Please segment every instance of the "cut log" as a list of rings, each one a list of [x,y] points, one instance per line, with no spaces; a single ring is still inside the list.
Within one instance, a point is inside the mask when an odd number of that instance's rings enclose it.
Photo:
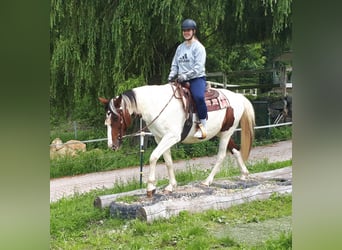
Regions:
[[[101,196],[97,197],[94,202],[94,207],[103,208],[109,207],[111,216],[129,219],[139,218],[148,222],[163,218],[163,219],[178,215],[182,211],[187,211],[191,213],[202,212],[211,209],[226,209],[232,206],[255,200],[260,200],[267,199],[274,193],[284,194],[285,193],[292,193],[292,168],[288,167],[280,169],[251,175],[248,180],[233,179],[235,178],[219,180],[215,180],[210,187],[206,187],[198,183],[191,183],[184,186],[180,186],[171,194],[165,195],[160,192],[156,193],[152,198],[147,198],[145,189],[136,190],[128,192]],[[123,199],[118,199],[122,197],[126,197]]]
[[[95,207],[103,209],[109,207],[112,202],[121,197],[137,195],[141,195],[146,194],[146,189],[138,189],[140,190],[129,191],[129,192],[113,194],[100,196],[96,197],[93,204],[94,204]]]
[[[285,193],[292,193],[292,186],[279,186],[267,187],[257,186],[228,195],[218,195],[202,196],[194,198],[190,198],[186,197],[184,199],[170,200],[163,201],[153,204],[154,205],[142,206],[137,212],[137,217],[146,221],[151,222],[157,219],[166,218],[177,215],[182,211],[189,211],[190,213],[201,212],[211,209],[226,209],[232,206],[255,200],[267,199],[274,193],[284,194]]]
[[[250,174],[251,181],[243,183],[240,181],[234,181],[230,180],[224,181],[214,181],[213,186],[229,189],[246,188],[259,185],[261,181],[266,180],[274,179],[285,180],[290,180],[291,182],[292,176],[292,167],[286,167],[284,168],[260,173]],[[121,197],[133,195],[146,195],[146,189],[141,189],[128,192],[115,194],[105,195],[96,197],[93,203],[95,207],[102,209],[106,208],[110,206],[112,202],[116,201],[116,199]],[[254,182],[259,181],[259,184]]]
[[[198,184],[194,184],[178,187],[176,192],[167,195],[157,194],[151,199],[146,198],[146,194],[135,195],[134,202],[124,201],[119,199],[110,203],[110,212],[111,216],[127,219],[139,218],[148,222],[163,218],[164,219],[177,215],[182,211],[187,211],[191,213],[202,212],[211,209],[226,209],[231,206],[255,200],[268,199],[274,193],[282,194],[287,193],[292,193],[292,188],[291,181],[286,182],[276,180],[264,181],[258,185],[241,189],[239,185],[236,185],[236,189],[230,189],[231,183],[226,187],[226,181],[215,187],[208,188],[199,186]],[[126,193],[127,198],[132,198]]]

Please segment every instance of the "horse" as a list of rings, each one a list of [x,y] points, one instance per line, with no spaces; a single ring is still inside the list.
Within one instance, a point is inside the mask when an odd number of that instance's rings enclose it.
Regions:
[[[123,138],[126,134],[127,128],[131,125],[132,115],[138,115],[145,121],[146,126],[143,130],[147,128],[153,135],[157,145],[152,152],[149,159],[150,170],[147,181],[147,197],[152,197],[156,191],[156,183],[155,170],[158,159],[163,155],[168,172],[169,182],[163,191],[166,194],[174,192],[177,186],[171,154],[171,147],[180,142],[188,144],[198,143],[209,140],[215,136],[219,137],[219,147],[216,162],[209,175],[201,184],[208,187],[212,184],[214,177],[219,170],[228,150],[235,157],[241,173],[240,179],[246,179],[249,173],[244,163],[247,159],[251,150],[254,137],[255,114],[254,109],[251,103],[244,95],[225,89],[216,89],[210,87],[207,91],[217,92],[221,96],[219,102],[223,103],[222,100],[226,100],[226,105],[221,105],[221,108],[211,111],[208,108],[207,123],[207,136],[203,139],[193,137],[197,127],[197,113],[190,114],[192,122],[187,130],[183,130],[188,119],[189,121],[189,114],[184,111],[184,104],[181,98],[177,94],[177,85],[168,83],[160,85],[145,85],[128,90],[114,98],[108,99],[99,96],[99,101],[104,105],[106,114],[105,123],[107,129],[108,147],[115,151],[119,149]],[[234,142],[231,137],[240,123],[241,130],[241,147],[239,148]]]

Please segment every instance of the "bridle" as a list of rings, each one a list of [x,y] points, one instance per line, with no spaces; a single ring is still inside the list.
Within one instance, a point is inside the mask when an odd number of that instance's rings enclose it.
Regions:
[[[124,112],[128,112],[127,110],[122,108],[123,107],[116,108],[114,104],[114,98],[113,98],[109,101],[108,106],[108,111],[110,115],[114,115],[118,116],[120,124],[118,136],[119,143],[121,144],[123,138],[131,135],[124,135],[124,125],[127,128],[130,124],[126,121],[125,117]],[[173,93],[168,101],[157,116],[148,124],[143,128],[138,131],[138,132],[142,132],[152,124],[154,123],[165,109],[174,97],[178,100],[180,98],[176,96],[177,88],[178,90],[177,83],[174,89],[170,83],[171,88],[173,89]]]
[[[126,127],[126,129],[129,125],[126,120],[125,117],[124,112],[122,108],[123,107],[117,108],[116,109],[114,105],[113,105],[113,99],[111,99],[110,103],[108,106],[108,110],[110,114],[110,115],[114,115],[118,116],[119,122],[119,129],[118,138],[120,145],[124,136],[125,130],[124,132],[124,127]]]

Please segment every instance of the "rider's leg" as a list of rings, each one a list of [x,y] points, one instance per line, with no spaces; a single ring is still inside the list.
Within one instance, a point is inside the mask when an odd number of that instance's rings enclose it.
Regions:
[[[207,111],[207,107],[205,102],[205,98],[206,82],[205,77],[199,77],[201,78],[197,78],[190,80],[190,88],[192,96],[196,105],[198,116],[200,120],[200,128],[201,130],[196,132],[194,136],[200,138],[205,138],[206,136],[206,127]]]

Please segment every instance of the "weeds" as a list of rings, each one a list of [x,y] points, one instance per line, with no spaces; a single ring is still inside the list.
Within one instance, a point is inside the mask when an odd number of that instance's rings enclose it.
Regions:
[[[134,249],[138,248],[149,249],[211,249],[215,248],[252,249],[283,249],[290,249],[291,241],[291,232],[284,233],[277,238],[273,237],[268,239],[264,244],[262,242],[255,246],[250,246],[240,242],[230,235],[217,236],[217,233],[223,230],[222,226],[240,223],[252,223],[255,213],[261,209],[259,207],[268,208],[264,210],[264,219],[291,215],[291,196],[278,196],[264,201],[255,201],[250,203],[232,207],[225,210],[212,210],[202,213],[191,214],[187,212],[181,212],[178,217],[173,217],[167,220],[158,220],[148,224],[137,219],[128,221],[112,218],[105,212],[100,212],[94,208],[92,212],[96,218],[85,220],[85,223],[80,223],[72,230],[63,230],[64,227],[53,230],[51,233],[51,249],[103,249],[115,246],[115,249]],[[87,218],[79,215],[74,217],[80,220]],[[79,213],[89,213],[90,209],[86,212],[84,207]],[[275,215],[273,205],[279,210]],[[71,219],[65,218],[65,223]]]
[[[169,219],[160,219],[149,224],[139,220],[125,220],[111,217],[108,209],[101,210],[93,207],[93,202],[96,196],[124,192],[139,189],[139,181],[133,181],[126,184],[117,185],[111,189],[93,191],[89,193],[76,195],[72,198],[64,198],[55,203],[50,204],[50,232],[51,236],[50,249],[158,249],[277,249],[291,249],[292,237],[291,232],[285,232],[278,237],[271,237],[265,242],[261,242],[257,245],[250,245],[240,242],[231,235],[224,234],[218,237],[217,233],[225,227],[243,224],[261,223],[270,219],[291,216],[292,200],[291,195],[274,195],[268,200],[251,202],[229,208],[225,210],[211,210],[201,213],[191,214],[185,211]],[[177,173],[177,179],[180,175],[184,183],[198,179],[205,173],[190,167],[190,173]],[[256,172],[265,169],[272,169],[284,166],[291,162],[287,161],[280,163],[271,163],[263,162],[250,167]],[[233,176],[233,172],[222,171],[218,174],[223,177],[227,175]]]

